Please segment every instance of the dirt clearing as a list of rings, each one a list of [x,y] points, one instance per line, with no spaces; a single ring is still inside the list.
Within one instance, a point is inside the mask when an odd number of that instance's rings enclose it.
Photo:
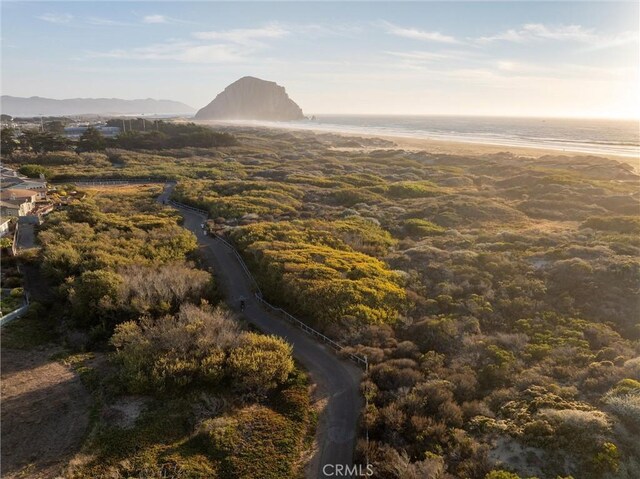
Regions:
[[[1,400],[2,443],[1,458],[2,478],[51,478],[57,475],[73,453],[78,450],[87,431],[91,404],[91,397],[78,376],[71,368],[50,359],[57,349],[20,350],[3,348],[1,352]]]

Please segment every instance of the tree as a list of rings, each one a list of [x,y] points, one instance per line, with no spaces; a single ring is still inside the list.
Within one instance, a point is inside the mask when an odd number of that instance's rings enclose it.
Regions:
[[[3,155],[9,155],[13,153],[19,146],[19,142],[16,137],[13,128],[3,128],[0,133],[0,153]]]
[[[52,120],[54,121],[49,121],[45,123],[44,124],[44,129],[45,131],[60,135],[64,134],[65,123],[59,120]]]
[[[89,127],[82,135],[79,140],[78,145],[78,151],[84,151],[82,152],[104,150],[106,147],[106,141],[102,134],[94,127]]]
[[[28,130],[23,132],[22,136],[19,138],[21,149],[28,151],[30,150],[39,153],[55,151],[61,151],[69,149],[70,141],[67,139],[58,135],[48,132],[40,132],[36,130]]]

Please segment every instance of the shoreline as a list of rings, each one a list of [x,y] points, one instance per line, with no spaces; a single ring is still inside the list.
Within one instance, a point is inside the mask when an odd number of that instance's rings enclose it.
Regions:
[[[517,156],[521,156],[538,158],[549,155],[554,156],[581,157],[596,157],[615,160],[633,167],[636,172],[640,172],[640,157],[632,157],[620,155],[575,151],[550,147],[548,148],[473,142],[461,140],[448,140],[385,135],[375,135],[365,134],[359,135],[342,132],[331,132],[345,137],[354,136],[366,138],[377,138],[392,141],[397,144],[399,148],[412,151],[428,151],[429,153],[474,156],[501,153],[512,153]],[[327,133],[322,130],[309,130],[318,133]]]
[[[464,138],[438,139],[433,138],[353,131],[338,128],[330,129],[296,126],[285,124],[280,125],[273,122],[234,121],[221,121],[201,120],[197,123],[235,127],[263,128],[288,131],[296,131],[311,132],[317,134],[333,134],[345,137],[353,137],[382,139],[394,142],[399,148],[416,151],[425,151],[438,154],[469,155],[473,156],[508,152],[519,156],[538,157],[549,155],[557,155],[575,157],[598,157],[616,160],[623,163],[631,165],[635,170],[640,172],[640,156],[628,156],[612,153],[593,152],[562,148],[551,145],[547,146],[538,146],[516,145],[486,141],[486,142],[475,141]]]
[[[427,149],[434,153],[463,154],[491,154],[503,152],[508,152],[523,156],[539,157],[547,155],[576,156],[583,156],[598,157],[614,159],[640,168],[640,157],[633,157],[621,155],[578,151],[549,147],[541,147],[510,145],[496,143],[474,142],[462,140],[450,140],[379,135],[371,136],[367,135],[366,137],[387,139],[394,142],[403,148],[412,150]]]

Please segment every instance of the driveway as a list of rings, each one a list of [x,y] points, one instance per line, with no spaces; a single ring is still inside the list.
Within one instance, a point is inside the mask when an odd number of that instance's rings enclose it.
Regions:
[[[16,240],[16,246],[20,249],[29,249],[35,247],[35,237],[34,226],[33,224],[21,223],[18,227],[18,232]]]

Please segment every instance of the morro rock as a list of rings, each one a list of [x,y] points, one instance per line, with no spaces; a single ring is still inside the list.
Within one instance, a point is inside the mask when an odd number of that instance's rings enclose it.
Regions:
[[[224,91],[218,94],[214,100],[196,113],[195,118],[203,120],[255,120],[278,121],[300,120],[305,118],[301,109],[287,94],[284,87],[278,85],[274,82],[267,81],[248,76],[240,79],[226,87]]]

